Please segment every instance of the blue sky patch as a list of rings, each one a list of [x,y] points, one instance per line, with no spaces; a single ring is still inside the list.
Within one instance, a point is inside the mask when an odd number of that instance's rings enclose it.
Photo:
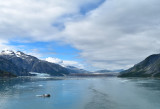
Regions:
[[[24,43],[11,41],[9,44],[9,45],[14,46],[18,49],[16,50],[25,51],[36,52],[41,54],[44,55],[40,58],[45,58],[50,57],[59,58],[63,60],[71,60],[80,61],[78,53],[80,52],[80,51],[76,49],[71,46],[66,44],[62,44],[54,41],[50,42],[38,42]]]
[[[100,0],[96,3],[89,3],[85,5],[82,6],[80,10],[80,13],[84,15],[90,11],[91,11],[98,7],[106,1],[104,0]]]

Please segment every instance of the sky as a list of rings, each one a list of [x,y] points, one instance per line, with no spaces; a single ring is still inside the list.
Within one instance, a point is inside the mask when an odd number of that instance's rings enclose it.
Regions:
[[[127,69],[131,67],[144,59],[151,54],[160,53],[160,1],[158,0],[4,0],[0,0],[0,50],[6,49],[19,50],[31,55],[36,56],[41,59],[57,63],[64,65],[71,65],[89,70],[110,69],[110,70],[119,69]]]

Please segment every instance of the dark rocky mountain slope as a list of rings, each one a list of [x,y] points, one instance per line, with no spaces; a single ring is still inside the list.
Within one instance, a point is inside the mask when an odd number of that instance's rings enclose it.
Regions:
[[[19,67],[18,68],[15,64],[8,60],[1,57],[0,58],[0,67],[1,73],[5,74],[3,73],[8,72],[9,72],[13,74],[13,75],[24,76],[28,76],[29,74],[26,69],[25,71],[23,68]]]
[[[118,76],[121,77],[160,77],[160,54],[156,54],[152,55],[148,57],[144,60],[141,62],[137,64],[131,68],[125,71],[121,72],[122,73]]]
[[[42,60],[39,59],[33,56],[29,55],[26,54],[20,51],[15,52],[10,50],[5,50],[1,52],[0,57],[5,58],[7,60],[8,60],[14,64],[19,68],[22,68],[28,71],[28,72],[32,72],[45,73],[49,74],[53,76],[61,76],[65,74],[69,74],[68,70],[65,68],[57,64],[52,63]]]

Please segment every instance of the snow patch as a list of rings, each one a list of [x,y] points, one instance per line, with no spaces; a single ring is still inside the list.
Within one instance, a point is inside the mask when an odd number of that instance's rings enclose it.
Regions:
[[[1,55],[15,55],[14,51],[10,50],[2,50]]]
[[[30,74],[35,75],[37,76],[35,77],[50,77],[50,75],[45,73],[41,73],[33,72],[29,72]]]

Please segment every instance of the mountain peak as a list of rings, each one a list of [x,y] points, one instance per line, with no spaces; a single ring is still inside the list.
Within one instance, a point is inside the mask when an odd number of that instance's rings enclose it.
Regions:
[[[24,54],[23,52],[19,51],[15,52],[17,53]]]
[[[0,54],[1,56],[10,58],[11,57],[17,57],[25,59],[24,58],[32,57],[34,56],[30,56],[20,51],[6,50],[2,50],[2,52]]]
[[[155,54],[148,56],[146,59],[135,65],[131,68],[120,73],[122,74],[118,75],[121,77],[160,77],[160,67],[159,69],[160,63],[160,54]]]
[[[26,55],[26,54],[20,51],[17,51],[16,53],[17,57],[21,56]]]
[[[15,52],[12,50],[2,50],[2,52],[0,54],[3,55],[15,55]]]

